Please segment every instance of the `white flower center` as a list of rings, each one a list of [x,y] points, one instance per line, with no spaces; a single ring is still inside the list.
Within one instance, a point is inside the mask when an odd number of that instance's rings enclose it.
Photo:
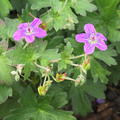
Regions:
[[[91,34],[89,39],[89,43],[92,44],[96,44],[98,42],[97,38],[95,34]]]

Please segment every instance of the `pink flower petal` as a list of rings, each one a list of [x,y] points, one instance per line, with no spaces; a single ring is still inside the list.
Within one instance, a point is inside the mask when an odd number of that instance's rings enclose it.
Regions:
[[[82,34],[77,34],[75,37],[76,41],[79,42],[84,42],[82,43],[86,42],[89,37],[89,35],[84,33],[80,33]]]
[[[85,24],[84,29],[86,33],[96,33],[96,32],[95,28],[93,24]]]
[[[103,51],[107,50],[107,46],[103,40],[100,40],[95,46],[102,51]]]
[[[92,54],[93,53],[95,49],[95,45],[89,44],[90,43],[85,43],[84,48],[84,52],[87,54]]]
[[[18,29],[23,29],[27,28],[29,24],[27,23],[21,23],[20,25],[19,23]]]
[[[30,26],[34,27],[38,27],[42,22],[39,18],[35,18],[30,24]]]
[[[28,35],[30,36],[25,36],[25,38],[26,42],[30,43],[34,42],[35,38],[34,36]]]
[[[47,32],[41,28],[35,28],[34,30],[35,34],[34,35],[39,38],[45,38],[43,37],[47,36]]]
[[[17,30],[13,35],[14,40],[18,41],[23,38],[24,38],[23,30]]]
[[[107,41],[107,38],[101,33],[97,33],[96,35],[100,40],[104,40]]]

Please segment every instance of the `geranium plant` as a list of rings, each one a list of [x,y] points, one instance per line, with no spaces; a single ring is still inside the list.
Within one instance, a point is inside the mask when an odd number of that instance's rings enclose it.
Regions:
[[[98,0],[94,1],[88,0],[23,0],[25,1],[17,0],[1,0],[0,9],[0,59],[0,118],[4,120],[76,120],[75,114],[83,116],[92,111],[92,100],[100,103],[106,100],[105,92],[107,84],[111,83],[116,85],[119,80],[114,78],[114,73],[112,73],[112,66],[116,67],[118,59],[118,54],[120,53],[119,46],[119,32],[118,30],[120,25],[118,21],[119,19],[119,15],[117,11],[119,0]],[[108,11],[114,11],[113,13]]]

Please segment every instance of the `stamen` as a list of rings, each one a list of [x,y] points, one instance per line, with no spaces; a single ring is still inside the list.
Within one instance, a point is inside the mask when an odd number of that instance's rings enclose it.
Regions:
[[[96,34],[91,34],[89,39],[89,43],[92,44],[93,44],[97,43],[97,39],[95,35]]]
[[[28,28],[28,32],[31,32],[31,30],[32,29]]]

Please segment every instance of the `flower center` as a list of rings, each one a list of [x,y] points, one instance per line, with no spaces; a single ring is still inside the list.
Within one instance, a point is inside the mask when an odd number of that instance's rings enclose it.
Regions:
[[[98,40],[97,39],[96,35],[95,34],[91,34],[89,39],[89,43],[92,44],[96,44]]]
[[[26,35],[31,35],[33,32],[32,28],[28,27],[26,30]]]

